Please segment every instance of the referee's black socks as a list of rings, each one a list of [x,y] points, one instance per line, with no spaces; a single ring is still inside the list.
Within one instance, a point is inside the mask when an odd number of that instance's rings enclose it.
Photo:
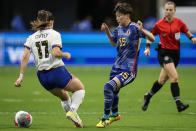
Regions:
[[[155,81],[149,93],[148,94],[149,98],[150,98],[161,89],[162,85],[158,83],[158,79],[157,81]]]
[[[180,102],[180,90],[178,84],[178,82],[174,82],[176,83],[171,83],[171,92],[173,97],[176,102],[176,104],[179,104]]]

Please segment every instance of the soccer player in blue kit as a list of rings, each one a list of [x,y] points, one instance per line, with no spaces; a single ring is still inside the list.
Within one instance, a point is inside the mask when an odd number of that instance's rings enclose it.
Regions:
[[[136,77],[137,73],[137,66],[139,53],[140,43],[141,38],[146,38],[152,42],[155,40],[154,36],[149,32],[143,29],[141,21],[138,21],[137,24],[133,22],[132,23],[130,17],[132,14],[132,8],[130,4],[125,2],[121,2],[117,3],[114,9],[114,14],[115,12],[117,23],[118,21],[119,26],[114,30],[113,35],[110,32],[108,27],[104,22],[101,26],[101,30],[105,32],[111,44],[117,48],[117,56],[113,65],[110,75],[109,81],[105,84],[104,89],[104,114],[102,120],[95,126],[98,128],[103,128],[115,121],[120,119],[121,116],[118,112],[118,108],[119,98],[118,94],[121,88],[132,82]],[[111,117],[110,115],[110,111],[112,111]]]

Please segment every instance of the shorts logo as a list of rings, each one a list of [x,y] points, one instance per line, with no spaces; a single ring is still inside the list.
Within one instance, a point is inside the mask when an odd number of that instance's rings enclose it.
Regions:
[[[164,61],[168,61],[169,59],[168,55],[167,57],[166,55],[164,58]]]
[[[164,37],[168,34],[162,34],[163,38]]]

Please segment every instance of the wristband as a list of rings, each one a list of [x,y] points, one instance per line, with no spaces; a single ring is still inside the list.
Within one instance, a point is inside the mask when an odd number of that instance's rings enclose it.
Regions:
[[[20,73],[19,78],[23,78],[24,76],[24,74],[22,73]]]
[[[190,36],[189,38],[191,41],[193,37],[194,39],[194,36]]]
[[[146,43],[146,48],[150,48],[150,43]]]

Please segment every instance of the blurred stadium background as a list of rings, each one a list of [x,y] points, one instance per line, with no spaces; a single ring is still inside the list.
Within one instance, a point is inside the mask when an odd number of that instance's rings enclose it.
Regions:
[[[26,110],[33,113],[32,114],[35,119],[32,126],[32,130],[64,130],[64,124],[70,130],[74,130],[72,125],[66,125],[68,123],[62,115],[63,111],[60,106],[59,102],[51,95],[44,90],[39,83],[36,77],[36,71],[34,67],[33,57],[31,56],[29,63],[30,67],[25,74],[25,80],[23,84],[24,88],[20,90],[13,88],[13,84],[19,73],[19,66],[24,50],[23,45],[27,37],[33,33],[30,29],[30,22],[36,18],[37,11],[41,9],[50,10],[53,14],[55,18],[55,23],[54,28],[62,34],[63,51],[71,52],[72,56],[70,61],[63,60],[70,71],[80,78],[85,85],[87,94],[84,102],[79,110],[79,113],[89,129],[85,128],[85,130],[94,130],[95,125],[102,114],[103,106],[103,87],[108,78],[109,72],[114,59],[116,55],[116,49],[111,46],[105,34],[100,31],[100,26],[103,21],[107,22],[110,26],[111,30],[117,25],[112,11],[115,4],[119,0],[58,0],[54,1],[44,0],[0,0],[0,14],[1,18],[0,23],[0,84],[1,89],[0,94],[0,130],[15,130],[13,123],[13,114],[19,110]],[[158,36],[151,47],[151,56],[147,57],[143,54],[146,40],[142,39],[139,61],[139,76],[131,86],[132,89],[127,87],[121,91],[120,109],[124,119],[107,130],[130,130],[131,127],[134,130],[195,130],[196,112],[195,78],[196,70],[196,46],[182,34],[181,37],[181,59],[179,69],[179,75],[182,97],[186,103],[190,103],[190,109],[183,114],[177,114],[174,103],[171,96],[168,82],[162,92],[154,99],[154,103],[147,113],[143,113],[140,108],[143,100],[143,94],[150,89],[151,85],[157,78],[160,70],[157,58],[157,52],[153,49],[159,41]],[[162,5],[168,0],[126,0],[131,3],[134,9],[133,21],[142,20],[146,29],[150,30],[155,22],[163,17]],[[177,11],[176,16],[183,19],[196,38],[196,0],[175,0],[177,7]],[[91,26],[86,22],[90,20]]]
[[[44,0],[41,1],[37,0],[19,0],[21,1],[13,0],[0,0],[0,12],[1,16],[0,27],[0,66],[15,65],[19,64],[23,53],[23,44],[28,36],[33,33],[30,29],[30,21],[36,20],[36,14],[38,10],[43,9],[49,10],[54,13],[55,21],[54,28],[62,33],[63,51],[69,51],[72,55],[72,59],[66,64],[83,65],[89,65],[96,64],[100,65],[107,64],[112,64],[113,61],[116,54],[115,48],[111,46],[105,34],[100,31],[100,26],[103,21],[110,25],[111,31],[116,25],[115,18],[112,12],[113,7],[118,0],[73,0],[69,1],[61,0],[57,0],[56,2]],[[132,17],[132,21],[142,20],[146,29],[150,30],[155,22],[159,19],[163,17],[163,11],[162,6],[166,0],[128,0],[132,5],[134,9],[134,13]],[[196,32],[196,28],[195,24],[196,18],[196,1],[192,0],[176,0],[177,8],[176,16],[184,20],[187,25],[192,32]],[[182,35],[181,61],[181,65],[196,65],[196,46],[190,43],[191,41]],[[140,55],[140,65],[157,65],[158,63],[156,59],[156,52],[152,49],[152,53],[150,57],[146,57],[142,54],[145,44],[143,39]],[[154,43],[152,48],[158,43],[159,39],[156,36],[156,42]],[[33,60],[32,56],[30,62],[32,65]]]

